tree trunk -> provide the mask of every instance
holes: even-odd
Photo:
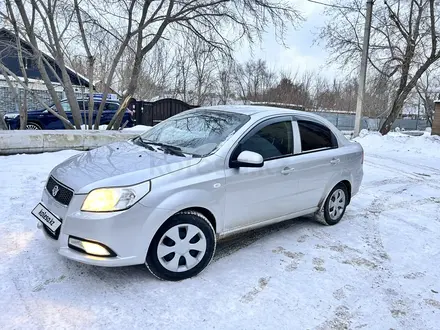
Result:
[[[116,130],[118,130],[120,126],[123,116],[127,107],[128,103],[131,98],[131,95],[127,95],[124,100],[120,105],[119,108],[114,116],[110,122],[107,128],[107,130],[111,129],[112,127]]]
[[[42,53],[39,49],[37,40],[35,35],[34,26],[30,22],[24,4],[22,0],[15,0],[18,9],[24,25],[26,30],[26,34],[28,35],[33,55],[36,61],[37,67],[52,99],[59,114],[64,118],[63,123],[66,129],[70,128],[73,126],[68,124],[67,116],[61,104],[57,94],[51,81],[49,77],[43,62],[43,57]]]
[[[140,49],[138,49],[133,66],[129,84],[127,89],[124,93],[124,100],[108,125],[107,130],[113,129],[118,130],[120,126],[129,100],[136,90],[139,77],[141,71],[142,61],[143,57]]]
[[[0,112],[0,130],[7,130],[8,128],[5,121],[4,120],[4,113],[2,112]]]
[[[425,72],[440,56],[439,54],[429,57],[423,65],[419,67],[414,75],[406,85],[409,69],[402,74],[401,80],[398,92],[396,94],[390,113],[381,127],[380,132],[382,135],[386,135],[390,131],[395,120],[396,120],[402,109],[405,101],[409,94],[415,87],[417,82],[420,78]]]
[[[94,91],[93,81],[94,75],[93,76],[94,66],[94,60],[93,56],[89,56],[88,59],[88,69],[89,89],[89,94],[88,115],[88,128],[92,130],[93,123],[94,103],[94,97],[93,99]],[[87,122],[85,122],[86,127],[87,126]]]
[[[97,116],[95,120],[94,129],[99,129],[100,121],[105,104],[109,91],[110,87],[116,68],[119,63],[120,59],[122,56],[124,51],[128,44],[129,40],[127,37],[121,45],[119,50],[114,59],[105,83],[104,84],[104,89],[102,97],[102,101],[98,110]],[[108,126],[107,129],[109,129]]]
[[[386,135],[392,128],[392,126],[395,121],[402,110],[405,98],[402,98],[400,95],[398,98],[394,100],[390,113],[383,124],[380,130],[381,135]]]
[[[20,130],[22,130],[26,129],[27,121],[27,91],[25,88],[24,92],[24,96],[23,99],[21,103],[20,110]],[[27,81],[27,77],[25,80],[26,87],[28,85]]]

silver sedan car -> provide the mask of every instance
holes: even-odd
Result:
[[[217,241],[229,235],[305,215],[313,214],[317,220],[326,225],[334,225],[340,221],[352,197],[358,192],[363,176],[363,149],[359,144],[348,140],[329,121],[311,113],[270,107],[250,106],[215,106],[186,111],[160,123],[136,138],[125,142],[112,144],[79,154],[63,162],[52,170],[47,181],[41,201],[32,212],[40,220],[38,225],[49,239],[53,241],[61,255],[80,262],[101,266],[120,266],[145,264],[154,275],[165,280],[181,280],[198,274],[209,264],[214,254]]]

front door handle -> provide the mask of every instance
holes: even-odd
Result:
[[[340,163],[340,159],[338,158],[334,158],[329,162],[333,165],[335,165]]]
[[[291,167],[286,167],[282,169],[281,172],[284,175],[286,175],[294,171],[295,169]]]

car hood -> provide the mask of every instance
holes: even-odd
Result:
[[[20,114],[19,113],[11,112],[10,113],[6,113],[4,116],[5,119],[14,119],[19,118]],[[40,114],[45,110],[28,110],[27,115],[28,113],[28,116],[36,115]]]
[[[166,154],[160,151],[151,151],[130,141],[115,143],[73,156],[57,166],[52,170],[51,175],[59,182],[73,189],[76,194],[85,194],[96,188],[134,185],[141,182],[174,172],[194,165],[200,162],[202,158],[197,158],[183,157]]]

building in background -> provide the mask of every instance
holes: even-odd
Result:
[[[37,67],[32,55],[32,49],[28,42],[20,38],[23,56],[23,60],[29,81],[28,86],[31,90],[39,95],[47,104],[52,104],[52,100],[42,79],[41,74]],[[0,62],[21,79],[24,80],[22,72],[20,68],[16,39],[16,35],[10,30],[2,28],[0,31]],[[0,74],[0,113],[17,112],[21,100],[14,99],[14,94],[11,90],[11,86],[7,82],[4,76]],[[46,62],[46,68],[50,79],[59,97],[64,99],[64,94],[63,87],[57,78],[61,76],[61,70],[55,61],[50,55],[44,54]],[[68,73],[73,85],[76,95],[80,97],[89,91],[89,83],[88,79],[71,69],[67,68]],[[23,87],[15,81],[13,77],[10,77],[19,98],[23,98],[25,93]],[[42,108],[42,105],[35,101],[28,92],[27,98],[28,102],[28,109]]]

